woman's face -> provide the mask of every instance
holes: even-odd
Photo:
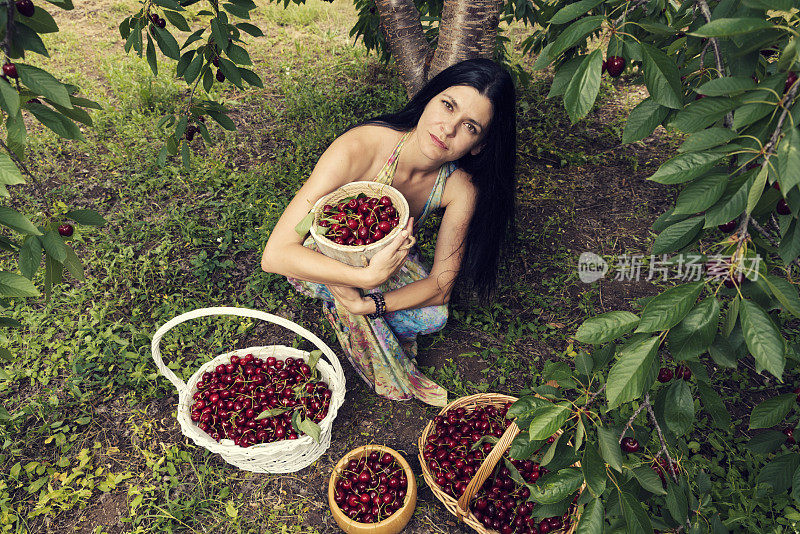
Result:
[[[470,86],[453,86],[433,97],[426,106],[417,126],[422,152],[434,160],[454,161],[468,153],[476,154],[482,149],[481,145],[493,115],[492,105],[489,99]]]

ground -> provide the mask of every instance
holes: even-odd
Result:
[[[206,147],[197,142],[190,172],[172,160],[164,170],[153,165],[164,136],[155,124],[186,92],[164,72],[154,80],[143,61],[124,55],[115,27],[137,4],[94,0],[65,13],[52,10],[63,31],[47,40],[54,57],[44,64],[103,104],[86,144],[61,143],[46,131],[36,135],[31,152],[32,166],[51,192],[46,201],[96,208],[110,221],[103,230],[82,229],[74,242],[87,267],[87,282],[68,280],[51,300],[15,304],[14,312],[29,329],[8,338],[19,359],[7,368],[2,390],[8,411],[23,413],[9,437],[20,441],[2,456],[7,471],[19,464],[6,495],[28,532],[236,531],[336,533],[326,499],[327,481],[334,464],[347,450],[369,443],[383,443],[403,453],[419,476],[417,438],[436,410],[415,401],[393,402],[376,396],[356,375],[320,314],[319,304],[295,294],[281,278],[259,273],[260,250],[272,225],[325,146],[343,127],[404,99],[391,67],[380,64],[346,36],[354,20],[353,5],[312,1],[301,7],[260,6],[255,17],[268,36],[249,40],[256,70],[265,81],[265,90],[236,91],[226,85],[212,90],[232,108],[237,133],[215,132],[215,145]],[[583,122],[570,126],[559,99],[546,100],[551,72],[542,72],[519,95],[518,236],[506,252],[497,294],[485,304],[463,291],[455,296],[446,329],[421,340],[419,364],[454,397],[486,391],[512,394],[539,381],[546,361],[565,361],[575,329],[587,315],[615,309],[633,310],[637,299],[657,293],[650,281],[614,281],[612,271],[601,281],[586,285],[577,278],[577,257],[587,250],[612,260],[623,254],[647,254],[654,235],[650,225],[670,206],[676,191],[646,180],[676,147],[676,139],[662,129],[638,144],[619,144],[625,114],[645,95],[643,89],[624,80],[604,81],[600,103]],[[149,339],[158,326],[183,311],[209,305],[236,305],[261,309],[292,319],[324,337],[343,362],[348,393],[333,426],[331,447],[314,465],[290,475],[259,475],[237,470],[183,438],[174,416],[177,396],[150,359]],[[293,343],[295,338],[278,328],[246,322],[200,322],[164,338],[164,356],[185,379],[204,359],[236,347]],[[434,497],[420,476],[418,507],[406,533],[469,533]],[[435,220],[423,231],[423,253],[430,257]],[[42,480],[55,486],[49,502],[37,502]],[[514,59],[530,66],[532,57]]]

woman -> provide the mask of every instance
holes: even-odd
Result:
[[[352,128],[337,138],[321,156],[311,175],[284,211],[266,244],[261,263],[263,271],[286,275],[294,287],[305,294],[323,300],[324,311],[346,353],[361,376],[381,395],[398,400],[416,398],[438,407],[447,404],[446,391],[415,369],[416,336],[442,329],[447,319],[447,306],[457,275],[464,275],[484,295],[494,287],[500,248],[508,233],[513,231],[516,145],[515,92],[510,75],[491,60],[475,59],[455,64],[435,76],[397,113],[378,116]],[[348,182],[366,180],[390,184],[407,198],[411,217],[403,232],[363,268],[349,266],[318,253],[311,237],[304,242],[294,229],[318,199]],[[434,262],[429,274],[420,262],[417,252],[408,253],[409,240],[426,216],[438,208],[445,209],[436,242]]]

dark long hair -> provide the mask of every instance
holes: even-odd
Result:
[[[493,115],[482,142],[485,147],[476,155],[467,153],[455,163],[469,175],[478,193],[476,208],[469,225],[466,238],[465,251],[460,271],[480,295],[485,297],[492,293],[496,285],[498,266],[501,248],[515,232],[515,216],[516,116],[515,89],[511,76],[494,61],[479,58],[460,62],[442,71],[429,81],[400,111],[371,118],[362,124],[380,124],[399,131],[407,131],[415,128],[426,106],[433,97],[453,86],[471,86],[492,103]]]

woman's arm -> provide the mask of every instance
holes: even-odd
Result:
[[[448,187],[442,203],[446,207],[437,237],[433,267],[428,277],[384,294],[387,312],[448,303],[463,258],[464,248],[463,243],[467,233],[468,226],[475,208],[476,192],[467,175],[460,171],[455,171],[448,180]],[[347,288],[328,286],[332,293],[352,313],[361,315],[375,313],[375,304],[373,300]]]
[[[408,251],[398,250],[406,240],[406,235],[401,235],[370,262],[369,268],[353,267],[304,247],[302,243],[303,239],[293,228],[305,217],[318,199],[367,172],[371,163],[374,146],[368,139],[375,134],[368,131],[371,127],[366,126],[348,131],[334,141],[322,155],[308,180],[296,194],[279,219],[269,238],[262,255],[261,266],[264,271],[312,282],[345,286],[352,288],[372,288],[384,282],[405,260]]]

